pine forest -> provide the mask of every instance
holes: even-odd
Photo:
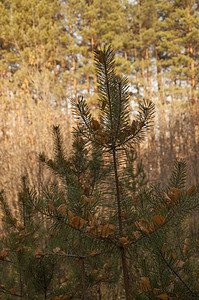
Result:
[[[0,0],[0,300],[22,299],[27,300],[139,300],[174,299],[184,300],[199,299],[199,0]]]

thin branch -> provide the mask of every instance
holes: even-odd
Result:
[[[168,267],[182,283],[187,289],[193,297],[196,297],[196,293],[195,295],[194,293],[189,287],[186,283],[181,277],[173,268],[167,261],[162,253],[162,251],[157,247],[160,254],[164,262]]]
[[[14,293],[9,290],[5,287],[2,287],[2,284],[0,287],[0,293],[5,294],[9,294],[9,295],[17,297],[22,298],[22,295],[18,294],[19,293]]]

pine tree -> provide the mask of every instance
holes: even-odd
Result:
[[[30,205],[29,201],[34,195],[29,187],[26,177],[22,177],[21,190],[18,195],[18,203],[20,211],[20,215],[18,219],[14,217],[11,207],[7,202],[3,192],[1,193],[0,204],[3,211],[3,234],[1,237],[1,251],[0,255],[1,265],[1,272],[0,274],[1,278],[0,295],[11,295],[19,297],[22,299],[32,299],[37,294],[38,290],[34,281],[39,282],[43,295],[43,290],[41,287],[42,283],[40,273],[35,276],[30,272],[30,265],[31,267],[37,262],[37,258],[35,256],[35,252],[41,242],[44,233],[41,229],[41,224],[38,225],[39,217],[35,218],[34,206]],[[7,271],[7,276],[3,276],[6,269]]]
[[[82,97],[78,97],[78,103],[74,102],[77,124],[77,128],[74,134],[73,153],[69,160],[65,157],[62,139],[59,128],[54,126],[55,148],[55,157],[52,161],[44,155],[40,155],[40,160],[55,174],[63,187],[57,190],[52,187],[53,194],[43,190],[42,196],[38,197],[36,202],[32,203],[44,216],[49,222],[53,222],[57,237],[64,234],[70,237],[66,243],[61,243],[57,255],[61,254],[73,258],[80,259],[81,271],[79,275],[75,272],[81,283],[81,296],[83,300],[88,296],[86,292],[88,284],[91,284],[93,275],[87,281],[86,276],[86,269],[91,268],[93,262],[87,257],[94,257],[102,252],[101,247],[109,254],[113,250],[115,255],[120,257],[122,266],[127,300],[131,298],[129,275],[130,270],[127,264],[127,254],[126,249],[130,244],[125,237],[128,222],[126,216],[132,203],[129,199],[128,182],[126,175],[121,175],[126,171],[131,178],[131,191],[135,194],[136,187],[135,180],[137,176],[132,168],[132,164],[136,158],[133,148],[135,143],[141,141],[145,130],[149,127],[153,112],[153,106],[150,102],[147,106],[141,105],[137,120],[130,121],[128,86],[127,79],[118,77],[115,72],[114,54],[110,47],[105,47],[104,50],[95,50],[95,60],[97,72],[100,113],[98,120],[92,117],[86,102]],[[97,278],[97,282],[101,282],[108,277],[102,272]],[[90,245],[89,238],[97,245],[92,249]],[[103,213],[107,206],[109,213]],[[103,203],[100,209],[99,201]],[[142,171],[141,165],[138,176]]]
[[[83,136],[90,142],[99,147],[108,157],[108,161],[111,172],[110,180],[112,185],[111,197],[113,197],[113,201],[109,200],[112,206],[113,216],[117,222],[117,228],[118,240],[120,244],[118,248],[120,255],[123,272],[125,290],[126,294],[126,299],[131,299],[130,283],[129,278],[129,269],[127,263],[127,255],[125,247],[128,247],[128,240],[123,236],[128,222],[122,216],[127,214],[130,205],[129,201],[123,185],[124,176],[123,171],[124,166],[130,155],[128,155],[130,149],[134,148],[135,143],[142,140],[145,130],[150,126],[150,122],[152,118],[154,106],[150,103],[140,106],[140,111],[136,120],[130,121],[129,107],[128,84],[126,78],[118,77],[115,73],[115,69],[114,54],[110,47],[95,51],[95,59],[98,84],[98,91],[100,107],[100,111],[99,120],[92,118],[85,101],[81,97],[77,106],[78,122],[78,127],[77,132]]]

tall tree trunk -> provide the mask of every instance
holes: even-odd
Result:
[[[74,51],[73,50],[71,54],[72,56],[73,75],[73,85],[74,89],[75,101],[77,104],[77,84],[76,69],[76,60]],[[71,22],[69,25],[70,36],[73,38],[73,28]],[[70,14],[70,8],[69,10],[69,16]]]
[[[144,60],[144,56],[143,52],[144,52],[143,48],[141,29],[142,29],[141,18],[141,2],[142,1],[138,0],[138,7],[139,23],[139,34],[141,55],[141,70],[142,78],[143,92],[144,100],[146,103],[147,98],[146,95],[146,91],[145,74]]]
[[[94,56],[95,40],[93,36],[91,36],[91,48],[93,59],[93,65],[95,69]],[[97,78],[95,73],[93,74],[94,86],[94,92],[96,95],[97,91]],[[92,26],[92,24],[93,18],[90,18],[90,26]],[[90,0],[88,4],[90,7],[92,3],[91,2]]]
[[[197,100],[196,93],[195,94],[196,86],[196,81],[195,76],[196,78],[195,69],[195,65],[193,53],[193,45],[191,41],[189,44],[189,53],[188,53],[190,58],[191,58],[190,66],[189,66],[191,70],[191,76],[190,81],[191,79],[191,104],[196,104]],[[191,4],[192,3],[188,2],[188,17],[190,17],[191,13]],[[190,23],[188,28],[189,34],[192,30],[192,27]]]
[[[143,86],[143,90],[144,100],[146,102],[147,97],[146,96],[146,89],[145,76],[144,63],[144,59],[142,54],[141,61],[142,65],[141,69],[142,67],[142,73],[141,71],[142,75],[143,84],[142,82]]]
[[[157,76],[158,88],[158,92],[159,100],[161,104],[164,104],[163,92],[162,81],[161,67],[160,63],[160,59],[157,50],[156,52],[156,56],[157,72]]]
[[[154,160],[151,154],[157,149],[156,145],[155,136],[154,126],[153,125],[150,132],[148,135],[148,154],[149,172],[149,178],[154,178],[153,173],[156,169],[157,171],[157,160]],[[149,64],[149,49],[147,46],[145,53],[145,57],[147,65],[147,76],[148,94],[148,99],[150,103],[152,100],[151,80],[151,74]]]
[[[87,88],[87,92],[89,96],[90,93],[90,80],[89,73],[87,73],[86,76]]]
[[[190,129],[191,135],[190,133],[191,138],[192,152],[191,157],[194,177],[193,180],[196,181],[192,183],[198,184],[199,182],[199,166],[198,153],[199,149],[197,141],[197,132],[198,132],[197,128],[197,124],[198,114],[194,112],[192,108],[190,106],[190,112],[189,110],[190,118]]]
[[[147,46],[146,51],[146,56],[145,56],[147,64],[147,76],[148,92],[148,98],[150,102],[152,101],[152,97],[151,84],[151,74],[149,66],[149,50]]]
[[[95,42],[94,37],[91,37],[91,47],[93,58],[93,64],[95,67],[94,60],[94,52]],[[94,84],[94,92],[96,95],[97,91],[97,78],[95,72],[93,76]]]
[[[140,98],[140,94],[139,81],[139,73],[138,68],[135,69],[136,79],[136,86],[137,90],[138,98]],[[138,58],[137,55],[137,51],[135,47],[134,54],[135,52],[134,56],[135,54],[135,59],[137,62]]]
[[[196,88],[196,82],[195,75],[196,77],[195,70],[195,63],[193,57],[193,47],[192,43],[190,43],[189,48],[189,57],[192,59],[190,64],[191,74],[191,85],[192,97],[191,102],[192,104],[196,104],[197,100],[196,93],[195,94]]]

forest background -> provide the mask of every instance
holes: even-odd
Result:
[[[199,180],[199,159],[198,155],[199,129],[198,106],[199,68],[199,0],[185,0],[166,1],[162,0],[140,0],[136,1],[116,0],[71,0],[67,1],[55,0],[1,0],[0,5],[0,164],[0,185],[4,190],[13,209],[17,213],[16,199],[19,190],[21,175],[28,175],[31,184],[40,190],[43,183],[48,181],[48,176],[44,172],[38,160],[38,152],[47,152],[49,157],[53,150],[51,133],[53,125],[60,125],[70,153],[71,134],[74,123],[71,111],[70,98],[77,100],[78,95],[84,95],[93,113],[97,115],[98,109],[96,81],[93,52],[94,48],[105,43],[111,43],[116,53],[117,73],[128,75],[130,86],[130,94],[132,102],[132,115],[138,103],[148,99],[156,104],[156,114],[154,126],[145,143],[140,145],[138,151],[138,159],[142,159],[148,181],[152,183],[159,181],[164,184],[171,172],[175,158],[185,158],[188,166],[188,184],[196,184]]]

